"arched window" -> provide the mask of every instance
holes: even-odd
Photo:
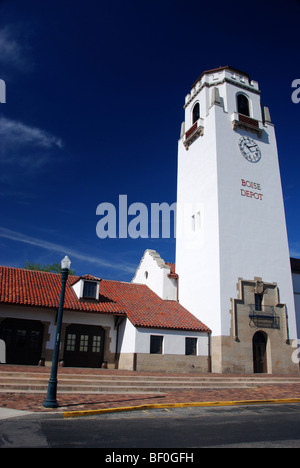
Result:
[[[237,103],[238,113],[242,114],[246,116],[250,116],[249,102],[247,97],[243,94],[238,94],[237,97]]]
[[[197,102],[194,107],[193,110],[193,119],[192,123],[194,124],[200,117],[200,107],[199,102]]]

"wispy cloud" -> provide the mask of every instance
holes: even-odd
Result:
[[[46,131],[39,128],[27,125],[19,121],[12,120],[0,115],[0,156],[1,162],[6,164],[6,166],[14,167],[14,174],[19,169],[26,172],[33,172],[42,167],[53,160],[52,154],[53,150],[63,148],[63,143],[62,139],[57,137]],[[5,180],[5,173],[2,173],[1,180]]]
[[[33,66],[33,62],[29,57],[28,50],[24,36],[18,27],[10,25],[6,25],[4,28],[0,29],[0,64],[12,67],[21,71],[30,71]]]
[[[49,251],[56,252],[69,255],[70,259],[75,258],[86,263],[94,264],[101,267],[112,269],[121,270],[125,272],[131,273],[135,273],[135,268],[127,264],[121,264],[117,262],[110,262],[106,260],[86,254],[77,251],[69,248],[69,247],[29,236],[23,234],[0,226],[0,237],[31,245],[45,249]]]
[[[12,146],[16,147],[27,146],[37,146],[41,148],[48,148],[55,147],[61,148],[63,147],[63,143],[61,139],[57,137],[52,135],[44,130],[34,127],[29,126],[21,122],[9,119],[2,116],[0,119],[0,137],[5,146],[5,147]]]

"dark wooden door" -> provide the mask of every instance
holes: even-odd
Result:
[[[42,348],[44,327],[42,323],[38,321],[7,318],[1,323],[0,330],[0,338],[4,340],[6,344],[6,364],[37,365],[42,356],[41,355]]]
[[[66,331],[64,353],[64,365],[68,367],[92,367],[94,368],[101,367],[104,357],[104,348],[105,332],[102,327],[77,324],[72,324],[67,327]]]
[[[266,335],[262,332],[257,332],[253,337],[253,359],[254,373],[266,373],[267,371],[266,348]]]

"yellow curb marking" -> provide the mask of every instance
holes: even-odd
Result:
[[[174,403],[158,404],[153,404],[134,406],[127,407],[109,408],[105,408],[94,410],[77,411],[63,412],[63,417],[66,418],[95,415],[98,414],[105,414],[119,412],[123,412],[143,410],[156,409],[176,408],[193,407],[227,406],[243,405],[268,404],[293,403],[300,403],[300,398],[294,398],[290,399],[278,399],[256,400],[225,401],[201,402]]]

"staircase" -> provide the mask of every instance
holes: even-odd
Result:
[[[228,376],[208,374],[197,376],[189,374],[174,375],[164,374],[146,374],[135,372],[124,373],[117,371],[96,370],[88,369],[72,369],[68,368],[66,373],[60,368],[58,378],[58,392],[68,394],[102,394],[119,394],[152,394],[156,393],[160,394],[175,391],[182,391],[212,389],[248,388],[259,387],[266,385],[273,385],[300,384],[300,376],[276,376],[263,374],[250,376]],[[6,371],[4,366],[0,366],[0,393],[46,393],[50,374],[46,367],[44,372],[38,367],[39,371],[24,370]]]

